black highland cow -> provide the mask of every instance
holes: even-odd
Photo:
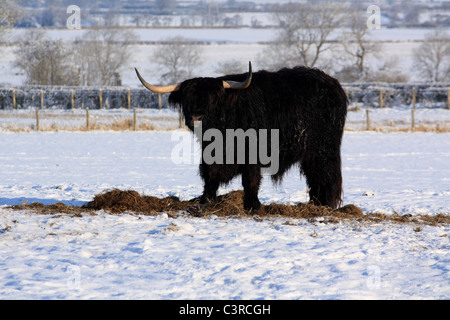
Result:
[[[348,101],[346,95],[339,82],[320,70],[305,67],[285,68],[276,72],[260,71],[253,73],[250,64],[248,73],[212,78],[194,78],[174,85],[159,87],[150,85],[136,72],[143,85],[152,92],[165,93],[171,92],[168,100],[171,105],[181,107],[187,127],[194,132],[194,121],[201,121],[203,131],[213,127],[225,133],[225,129],[279,129],[278,172],[271,177],[274,182],[281,182],[284,173],[295,164],[299,165],[301,173],[305,176],[309,190],[310,200],[315,204],[338,208],[342,203],[342,183],[340,150],[347,110]],[[203,160],[200,165],[200,175],[204,182],[204,190],[200,203],[214,201],[219,185],[228,183],[235,177],[241,174],[244,191],[244,209],[259,209],[258,193],[262,176],[261,171],[262,163],[226,164],[215,163],[207,165]],[[202,141],[202,151],[208,144]]]

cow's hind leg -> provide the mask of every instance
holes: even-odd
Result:
[[[244,209],[249,210],[256,210],[260,208],[261,204],[258,198],[258,194],[261,181],[262,177],[261,174],[261,170],[258,166],[254,166],[250,165],[245,167],[242,173],[242,182],[244,190]]]
[[[329,148],[327,152],[322,152],[312,151],[306,154],[301,164],[301,172],[305,175],[307,184],[310,189],[309,193],[310,197],[310,201],[314,204],[328,206],[332,208],[336,208],[341,205],[342,187],[341,162],[339,149],[331,153]]]

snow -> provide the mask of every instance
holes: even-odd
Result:
[[[14,211],[6,206],[36,201],[48,204],[60,201],[67,204],[80,205],[92,199],[94,195],[110,188],[132,189],[147,195],[164,196],[175,195],[185,200],[197,196],[203,191],[195,162],[174,164],[172,152],[180,136],[191,137],[185,130],[167,131],[110,132],[106,131],[78,132],[58,132],[0,133],[0,299],[380,299],[450,299],[449,225],[421,226],[383,222],[364,223],[358,221],[326,223],[319,219],[314,221],[278,218],[260,219],[191,218],[184,214],[175,219],[164,213],[157,216],[145,216],[130,214],[111,215],[102,211],[75,217],[62,214],[38,215],[25,211]],[[342,150],[345,204],[353,203],[368,212],[411,214],[450,214],[450,133],[386,133],[345,131]],[[260,194],[261,202],[293,203],[308,200],[305,182],[294,169],[290,172],[280,187],[271,186],[269,179],[264,179]],[[220,194],[241,187],[237,179],[229,187],[219,189]],[[191,153],[184,155],[192,160],[198,155],[198,149],[192,145]]]

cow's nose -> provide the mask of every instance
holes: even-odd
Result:
[[[202,117],[204,116],[201,115],[195,115],[191,116],[191,118],[190,124],[193,128],[195,125],[196,120],[197,122],[201,122],[202,121]]]

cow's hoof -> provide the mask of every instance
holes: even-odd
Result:
[[[244,209],[252,212],[257,210],[260,209],[261,205],[260,201],[257,199],[252,199],[248,200],[244,199]]]
[[[200,199],[200,204],[207,204],[214,203],[216,201],[216,197],[211,197],[203,195],[202,196]]]

